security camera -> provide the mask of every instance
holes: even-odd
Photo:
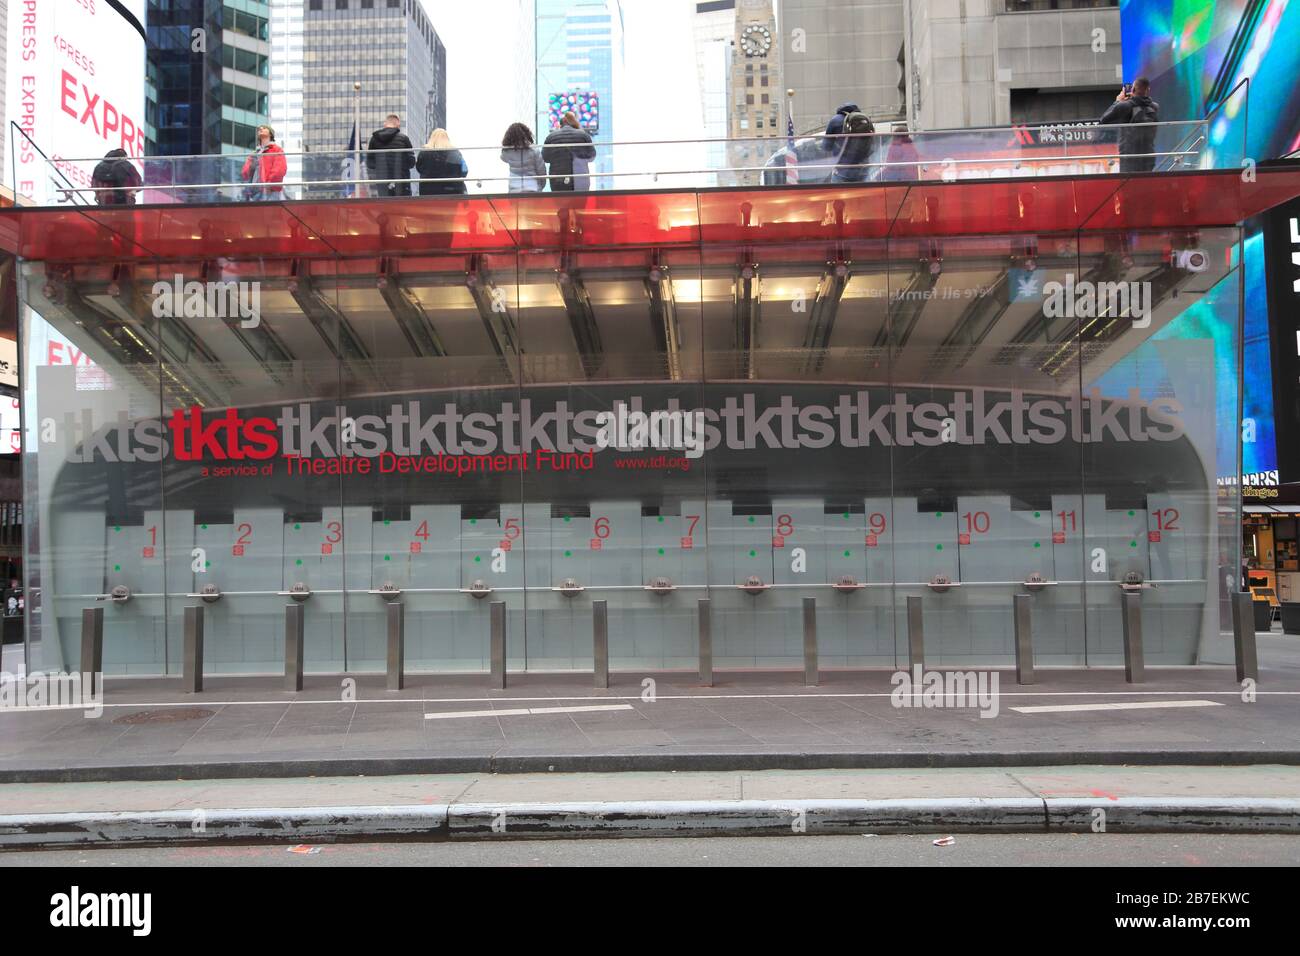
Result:
[[[1195,273],[1205,272],[1209,265],[1209,256],[1203,249],[1182,249],[1173,251],[1171,255],[1171,264],[1176,268]]]

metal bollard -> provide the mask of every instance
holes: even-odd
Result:
[[[606,689],[609,685],[608,626],[607,601],[603,600],[592,601],[593,619],[593,649],[594,671],[594,687],[598,689]]]
[[[1248,591],[1243,592],[1234,592],[1231,596],[1234,639],[1234,653],[1236,668],[1236,677],[1239,682],[1248,678],[1258,681],[1258,667],[1253,602],[1253,595]]]
[[[805,682],[805,686],[816,686],[819,680],[816,612],[816,599],[812,597],[806,597],[802,599],[803,622],[803,643]]]
[[[698,616],[699,672],[700,683],[704,686],[713,686],[713,660],[711,630],[711,610],[710,599],[698,599],[697,610]]]
[[[285,610],[285,690],[301,691],[303,687],[304,663],[304,630],[305,608],[301,603],[294,602],[286,605]]]
[[[1035,683],[1031,620],[1032,597],[1029,593],[1013,595],[1013,614],[1017,683],[1023,685]]]
[[[191,693],[197,693],[203,691],[203,674],[205,606],[200,605],[184,607],[182,680],[184,691]]]
[[[92,699],[97,692],[102,694],[103,690],[102,686],[97,686],[101,681],[103,666],[103,607],[83,608],[82,622],[80,667],[83,683],[88,680],[90,684],[89,690]]]
[[[907,596],[906,601],[907,627],[909,651],[909,667],[914,668],[919,666],[924,670],[924,639],[922,609],[922,599],[918,596]]]
[[[1121,594],[1121,607],[1123,622],[1123,631],[1125,670],[1126,681],[1130,683],[1144,683],[1144,661],[1142,637],[1141,606],[1141,597],[1139,593],[1125,592]]]
[[[490,675],[489,686],[494,689],[506,689],[506,602],[492,602],[490,606]]]
[[[387,602],[386,614],[387,632],[387,689],[391,691],[403,690],[404,684],[404,605],[398,601]]]

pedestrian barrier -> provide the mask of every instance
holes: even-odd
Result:
[[[182,679],[184,689],[190,693],[200,693],[203,689],[203,671],[205,608],[203,605],[185,607],[184,611]]]
[[[697,600],[698,634],[699,677],[701,685],[709,687],[713,686],[713,657],[711,623],[711,605],[709,599],[705,598]]]
[[[387,641],[387,689],[391,691],[402,690],[404,686],[404,605],[399,601],[391,601],[386,604]]]
[[[816,686],[819,681],[816,609],[816,598],[807,597],[802,599],[803,625],[803,643],[805,682],[805,686]]]
[[[489,686],[493,689],[506,689],[506,602],[491,602],[490,611],[490,653]]]
[[[284,659],[285,689],[292,691],[301,691],[303,687],[304,663],[304,631],[305,609],[301,603],[296,602],[285,605],[285,648]]]
[[[1015,594],[1013,598],[1013,613],[1015,644],[1017,685],[1035,684],[1031,615],[1031,594]]]
[[[1244,591],[1231,594],[1234,638],[1234,655],[1236,667],[1236,677],[1239,682],[1247,679],[1258,680],[1258,670],[1254,615],[1254,599],[1250,591]]]
[[[103,607],[84,608],[82,616],[81,670],[90,682],[90,695],[94,695],[96,691],[96,684],[103,669]]]
[[[918,596],[908,596],[906,600],[907,626],[909,653],[909,667],[914,668],[918,667],[924,668],[924,638],[922,608],[922,599]]]
[[[1136,590],[1125,590],[1121,595],[1121,610],[1123,625],[1123,637],[1126,683],[1144,683],[1144,660],[1141,611],[1141,592]]]
[[[594,688],[599,689],[606,689],[609,685],[608,615],[607,600],[597,600],[592,602],[593,620],[593,644]]]

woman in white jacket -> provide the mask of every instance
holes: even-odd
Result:
[[[524,123],[514,123],[507,130],[502,142],[501,159],[509,168],[509,192],[538,192],[544,189],[547,179],[546,168],[540,151],[535,147],[532,131]]]

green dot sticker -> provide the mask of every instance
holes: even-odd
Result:
[[[211,562],[210,560],[205,562],[205,567],[209,567],[211,566]]]
[[[936,549],[937,551],[941,551],[943,550],[943,546],[941,543],[936,545]]]
[[[935,516],[937,517],[935,518],[942,518],[944,513],[940,512],[936,512]]]
[[[755,557],[756,555],[756,551],[752,549],[748,552],[748,553],[750,557]]]
[[[119,532],[122,530],[120,526],[115,526],[114,529],[115,532]]]
[[[1129,511],[1128,512],[1128,516],[1132,517],[1135,516],[1135,511],[1131,510]]]
[[[571,550],[567,550],[565,551],[564,552],[564,556],[567,557],[571,557],[572,553]]]
[[[202,530],[206,530],[208,529],[208,525],[206,524],[202,524],[201,527]]]
[[[657,552],[657,553],[661,556],[665,554],[665,549],[663,548],[659,548]]]
[[[1039,518],[1041,517],[1041,513],[1037,511],[1034,512],[1034,516],[1035,518]]]
[[[1131,541],[1130,543],[1130,547],[1132,548],[1136,548],[1137,546],[1137,542],[1135,541]]]
[[[469,524],[472,525],[476,525],[477,521],[477,519],[469,519]]]
[[[842,516],[844,520],[849,520],[850,518],[850,513],[848,512],[844,512]]]
[[[751,524],[755,523],[755,517],[753,516],[749,516],[748,521]]]
[[[481,563],[481,556],[475,556],[474,558],[474,562],[477,563]]]
[[[387,520],[387,519],[383,522],[385,526],[390,526],[391,522],[391,520]]]
[[[665,520],[663,516],[659,516],[657,519],[658,523],[662,524]]]
[[[114,571],[118,573],[121,569],[121,565],[119,564],[115,564],[114,567]]]
[[[564,523],[569,523],[571,520],[571,516],[570,516],[565,515],[563,519]]]
[[[845,550],[842,554],[846,557],[851,557],[851,551],[849,550]]]
[[[1041,543],[1037,541],[1035,541],[1033,545],[1033,547],[1037,549],[1041,547]]]
[[[301,524],[299,523],[295,523],[294,528],[296,530],[300,530],[301,528]]]
[[[302,559],[297,559],[295,563],[296,566],[301,566],[303,563]]]
[[[384,557],[384,561],[386,561],[386,562],[391,560],[391,556],[389,555],[385,555]]]

